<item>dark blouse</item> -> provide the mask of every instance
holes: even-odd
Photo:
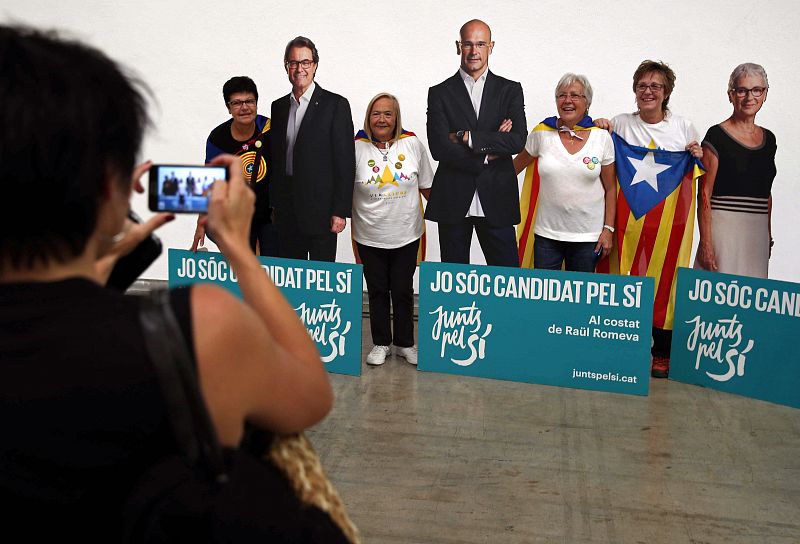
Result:
[[[234,139],[231,133],[232,118],[215,127],[211,132],[207,140],[205,162],[209,162],[220,154],[227,153],[241,157],[245,180],[250,180],[252,169],[257,168],[253,185],[256,196],[256,211],[254,217],[254,221],[262,224],[271,223],[270,206],[268,190],[268,186],[271,176],[271,169],[268,151],[271,132],[264,129],[269,119],[262,115],[257,115],[255,130],[249,139],[243,142]],[[261,152],[265,167],[262,172],[261,166],[254,165],[256,154],[256,140],[260,140],[263,145]]]
[[[712,209],[721,209],[752,213],[767,213],[767,200],[771,193],[772,184],[776,174],[775,158],[776,150],[775,136],[771,131],[764,129],[764,141],[759,147],[751,148],[743,145],[736,141],[718,124],[709,128],[703,142],[717,157],[719,164],[712,195]]]

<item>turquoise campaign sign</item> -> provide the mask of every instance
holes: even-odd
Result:
[[[678,272],[675,319],[671,351],[670,374],[671,379],[794,407],[800,408],[800,377],[796,343],[800,335],[800,284],[682,268]]]
[[[419,326],[419,366],[422,370],[647,396],[649,388],[650,350],[654,289],[653,278],[495,267],[422,262],[420,272]]]
[[[298,314],[319,349],[323,363],[329,372],[360,376],[361,368],[361,350],[362,274],[361,265],[259,257],[262,268],[281,291]],[[170,249],[168,254],[169,286],[173,287],[201,282],[215,283],[241,297],[235,273],[222,254],[213,252],[194,253],[186,250]]]

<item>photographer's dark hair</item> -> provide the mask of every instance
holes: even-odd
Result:
[[[223,95],[226,106],[234,93],[252,93],[257,101],[258,99],[258,93],[256,84],[252,79],[246,76],[235,76],[228,80],[223,86]]]
[[[54,33],[0,25],[0,192],[0,268],[25,269],[54,260],[65,262],[81,254],[96,225],[99,205],[108,179],[130,186],[130,177],[148,120],[145,101],[140,91],[144,86],[125,75],[120,67],[99,50],[74,41],[63,39]]]
[[[313,63],[319,65],[319,55],[315,44],[308,38],[302,36],[298,36],[289,42],[286,47],[284,57],[284,65],[288,60],[290,51],[294,48],[307,48],[311,50]]]

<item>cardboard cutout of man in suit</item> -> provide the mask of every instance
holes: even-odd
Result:
[[[271,107],[273,176],[270,185],[270,201],[275,209],[275,219],[278,228],[280,256],[287,258],[335,261],[337,234],[343,230],[351,213],[355,161],[352,118],[349,103],[344,97],[322,89],[314,80],[319,58],[316,47],[309,38],[297,37],[286,45],[284,63],[292,89],[291,93],[273,102]]]
[[[522,87],[519,83],[498,76],[488,70],[488,60],[494,46],[489,25],[477,19],[463,24],[456,46],[461,58],[461,65],[457,74],[429,89],[427,127],[428,141],[433,158],[439,161],[425,218],[438,223],[442,262],[469,263],[471,238],[474,228],[488,265],[519,267],[519,262],[514,227],[520,220],[518,185],[511,157],[523,149],[527,133]]]

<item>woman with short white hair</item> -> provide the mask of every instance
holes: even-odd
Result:
[[[525,179],[539,184],[535,206],[523,201],[523,219],[519,231],[521,261],[524,267],[530,261],[524,255],[531,227],[535,236],[533,244],[533,267],[558,270],[562,268],[572,271],[593,272],[598,258],[608,255],[612,247],[612,237],[616,206],[616,190],[614,164],[614,147],[610,135],[604,130],[597,130],[588,114],[593,95],[592,87],[585,76],[567,72],[559,81],[555,89],[555,98],[558,115],[544,120],[532,130],[528,137],[525,148],[514,160],[515,171],[519,173],[535,160],[533,174]],[[525,187],[522,194],[531,194]],[[531,219],[535,208],[535,220]]]
[[[727,94],[733,109],[731,116],[721,123],[710,128],[702,142],[706,174],[698,190],[698,217],[700,237],[694,268],[765,278],[768,276],[768,264],[774,242],[771,234],[772,184],[776,175],[775,157],[777,140],[772,132],[755,124],[755,118],[766,100],[769,86],[766,72],[761,65],[745,62],[734,69],[729,79]]]

